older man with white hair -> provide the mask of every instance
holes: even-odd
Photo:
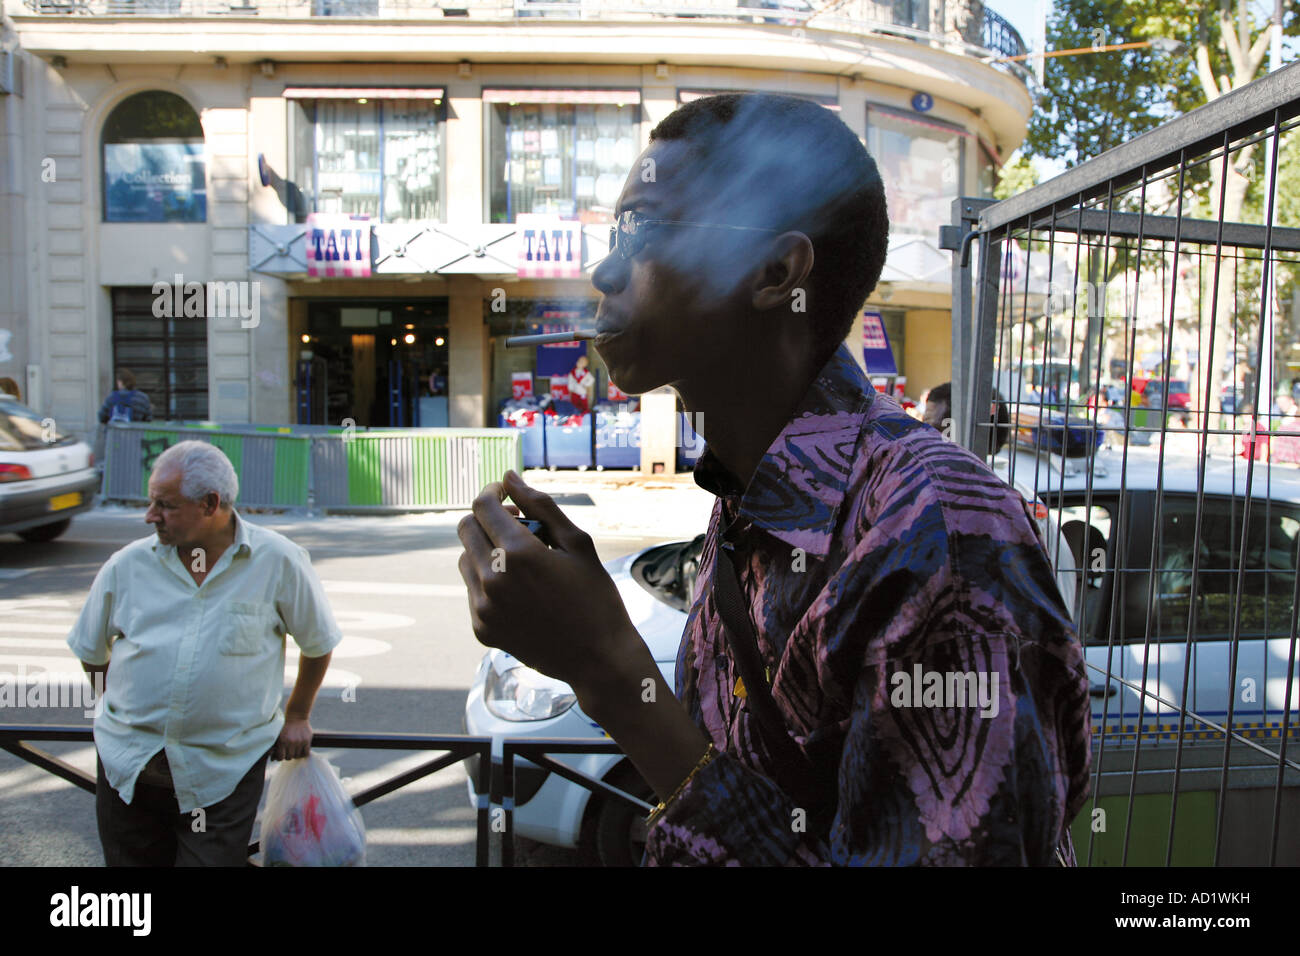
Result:
[[[340,633],[306,550],[278,533],[246,522],[235,511],[238,477],[221,449],[202,441],[183,441],[162,452],[151,471],[147,520],[156,537],[139,539],[113,554],[99,572],[67,643],[90,674],[105,676],[104,705],[94,725],[98,759],[97,819],[107,865],[244,865],[268,758],[287,759],[308,755],[312,736],[309,716]],[[301,652],[297,678],[286,708],[281,712],[286,634],[292,635]]]

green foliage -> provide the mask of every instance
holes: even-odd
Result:
[[[1196,63],[1198,46],[1204,48],[1213,76],[1236,78],[1220,16],[1225,10],[1229,16],[1228,25],[1235,36],[1241,32],[1240,12],[1247,13],[1243,49],[1247,50],[1269,23],[1273,4],[1236,0],[1055,0],[1047,29],[1048,49],[1063,50],[1163,39],[1183,44],[1177,52],[1162,53],[1150,48],[1046,58],[1044,82],[1047,92],[1037,106],[1023,150],[1031,156],[1063,160],[1071,167],[1205,103],[1209,98]],[[1289,0],[1284,11],[1284,33],[1300,35],[1300,8]],[[1250,79],[1265,72],[1265,64]]]
[[[103,138],[104,143],[138,142],[144,139],[170,137],[193,140],[203,138],[203,132],[199,117],[192,106],[180,96],[166,91],[154,90],[132,95],[116,107],[105,124]]]
[[[1022,154],[1017,154],[1002,167],[998,174],[998,180],[994,190],[994,198],[1002,200],[1018,194],[1038,184],[1039,178],[1037,173],[1028,157]]]
[[[1180,92],[1195,84],[1194,64],[1186,54],[1165,55],[1143,48],[1046,58],[1044,82],[1048,94],[1041,99],[1032,118],[1023,150],[1031,156],[1062,160],[1070,167],[1093,157],[1167,121],[1180,110]],[[1049,50],[1088,48],[1146,40],[1159,35],[1149,17],[1135,17],[1134,6],[1148,6],[1124,0],[1056,0],[1047,30]],[[1162,0],[1148,5],[1163,6]]]

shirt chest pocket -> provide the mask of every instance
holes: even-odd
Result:
[[[272,604],[264,602],[231,602],[227,605],[225,634],[221,649],[223,653],[231,655],[254,655],[265,651],[277,638],[276,624],[277,620]]]

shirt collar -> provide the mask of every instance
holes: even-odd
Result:
[[[752,522],[792,546],[820,557],[828,554],[837,513],[845,495],[859,435],[876,393],[846,345],[842,343],[811,383],[794,414],[764,454],[747,488],[743,489],[707,446],[697,462],[694,474],[697,485],[724,499],[740,496],[738,523]]]
[[[232,557],[242,552],[251,553],[251,540],[246,522],[244,522],[233,505],[231,510],[235,524],[235,536],[232,548]],[[164,545],[158,541],[156,535],[150,546],[155,553],[175,550],[175,545]]]

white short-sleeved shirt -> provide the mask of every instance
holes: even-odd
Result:
[[[320,657],[332,651],[343,639],[306,550],[274,531],[244,522],[235,512],[236,538],[197,586],[173,545],[162,545],[155,536],[138,540],[114,553],[99,572],[67,642],[79,660],[98,666],[111,660],[101,711],[94,724],[95,741],[109,784],[130,804],[139,772],[156,752],[165,749],[181,813],[209,806],[225,798],[278,737],[282,727],[286,634],[291,634],[305,657]]]

